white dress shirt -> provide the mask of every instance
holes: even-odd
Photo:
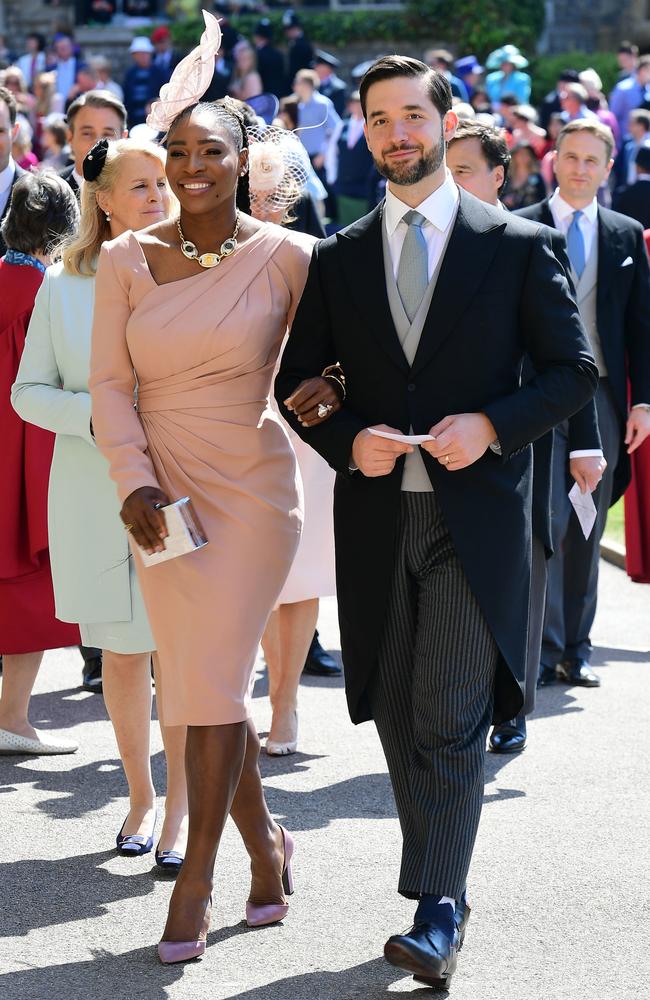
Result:
[[[598,203],[595,196],[591,203],[582,209],[583,214],[579,221],[579,225],[583,236],[585,251],[585,261],[590,256],[594,240],[597,236],[598,214]],[[557,187],[554,193],[549,200],[549,207],[556,227],[566,238],[576,209],[567,203],[561,196]],[[569,458],[594,457],[604,457],[601,449],[581,449],[569,452]]]
[[[447,170],[444,182],[415,209],[427,220],[421,229],[428,247],[428,276],[430,281],[436,269],[445,246],[447,236],[456,216],[460,194],[450,171]],[[395,278],[397,279],[400,256],[408,228],[407,223],[403,222],[403,216],[412,209],[398,198],[399,186],[391,187],[390,181],[386,188],[386,194],[384,218]]]
[[[58,60],[56,67],[56,89],[66,100],[76,80],[77,66],[77,60],[74,55],[66,60]]]
[[[16,169],[16,163],[10,155],[7,167],[0,173],[0,218],[2,217],[9,199]]]

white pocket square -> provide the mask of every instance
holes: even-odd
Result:
[[[620,266],[625,267],[633,264],[633,260],[631,256],[628,256],[622,263]]]

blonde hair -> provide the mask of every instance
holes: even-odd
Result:
[[[102,171],[95,181],[84,181],[81,192],[81,219],[78,233],[61,248],[60,255],[66,272],[71,275],[93,277],[96,271],[97,261],[102,244],[112,238],[111,230],[104,211],[99,207],[97,194],[112,192],[126,157],[133,154],[142,154],[159,160],[164,168],[165,160],[165,151],[149,140],[121,139],[109,143],[105,162]]]

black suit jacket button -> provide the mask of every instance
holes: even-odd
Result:
[[[416,386],[415,383],[409,383],[407,386],[408,391],[411,392],[415,391],[416,390]]]

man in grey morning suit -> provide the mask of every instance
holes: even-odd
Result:
[[[545,685],[559,679],[567,683],[591,687],[599,686],[599,679],[589,666],[591,652],[590,633],[596,610],[600,540],[604,530],[608,508],[622,495],[630,479],[630,452],[639,447],[650,432],[650,274],[641,225],[628,217],[598,206],[596,194],[612,168],[613,134],[604,124],[583,118],[567,124],[558,137],[555,166],[558,188],[550,199],[516,213],[524,218],[554,227],[566,236],[581,317],[588,332],[601,377],[595,399],[602,452],[582,432],[586,414],[580,412],[554,430],[552,494],[554,556],[549,560],[546,611],[540,670],[540,684]],[[589,539],[585,539],[567,498],[567,483],[573,479],[593,491],[597,487],[603,455],[608,465],[596,492],[597,520]]]
[[[468,913],[463,894],[481,809],[485,741],[490,722],[514,717],[522,705],[530,581],[531,442],[588,401],[596,386],[596,371],[567,281],[552,252],[549,235],[458,190],[445,167],[445,145],[457,126],[447,79],[417,60],[392,55],[373,64],[360,85],[368,143],[378,169],[389,181],[385,204],[317,247],[276,383],[276,396],[290,424],[336,469],[335,520],[339,613],[348,702],[353,722],[374,718],[386,754],[403,835],[399,893],[419,902],[413,928],[388,940],[384,953],[390,962],[433,985],[449,985]],[[299,423],[291,409],[291,395],[300,383],[336,359],[345,371],[347,396],[341,409],[325,421],[309,411]],[[523,388],[518,381],[523,353],[529,353],[539,374]],[[419,447],[400,440],[411,431],[434,436]],[[397,434],[396,442],[371,433],[371,429]]]

